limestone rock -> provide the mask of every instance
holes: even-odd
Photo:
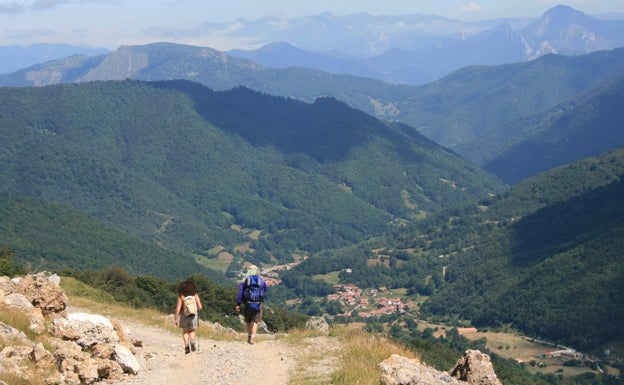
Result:
[[[395,354],[379,364],[381,371],[381,383],[384,385],[501,385],[494,371],[490,361],[490,357],[477,350],[468,350],[461,359],[459,359],[453,369],[448,373],[438,371],[421,363],[418,360],[406,358]]]
[[[138,361],[131,351],[127,348],[122,345],[116,345],[114,349],[115,353],[114,356],[117,362],[123,369],[124,373],[137,374],[140,369],[140,365]]]
[[[30,329],[38,333],[49,332],[48,342],[53,348],[54,353],[48,352],[41,343],[35,344],[22,332],[10,326],[0,323],[0,338],[4,341],[10,341],[12,346],[5,346],[0,353],[0,372],[9,372],[28,381],[32,374],[34,362],[37,371],[44,371],[48,384],[91,384],[109,380],[113,381],[122,379],[125,373],[135,375],[139,372],[140,366],[129,347],[141,347],[141,341],[125,336],[119,322],[111,321],[100,315],[84,313],[66,314],[67,298],[64,292],[59,286],[60,277],[45,273],[17,278],[0,277],[0,310],[12,308],[24,314],[30,321]]]
[[[60,338],[74,341],[84,348],[90,348],[95,345],[102,342],[109,343],[114,343],[119,341],[118,336],[111,322],[103,316],[85,313],[72,313],[66,318],[61,318],[55,319],[51,328],[52,335]]]
[[[421,363],[417,360],[408,358],[394,354],[379,365],[381,372],[381,383],[384,385],[465,385],[465,382],[462,382],[452,377],[447,373],[438,371]]]
[[[462,358],[458,360],[455,366],[450,372],[453,377],[463,381],[465,381],[472,385],[502,385],[495,373],[489,356],[477,350],[467,350]]]
[[[10,340],[17,341],[21,344],[27,344],[28,340],[27,336],[21,331],[14,328],[1,322],[0,323],[0,337],[4,340]]]
[[[321,332],[324,333],[328,333],[329,331],[329,325],[325,319],[326,318],[320,317],[312,317],[306,322],[305,327],[308,329],[316,330]]]
[[[37,343],[30,354],[30,360],[35,363],[37,367],[41,368],[46,369],[53,367],[56,363],[54,355],[45,349],[42,343]]]
[[[11,280],[15,285],[12,293],[18,293],[23,295],[30,301],[32,305],[40,309],[44,316],[54,314],[65,315],[65,310],[67,306],[67,298],[65,293],[60,287],[57,282],[59,282],[58,277],[53,275],[52,276],[46,273],[41,273],[34,275],[28,275],[20,279]]]

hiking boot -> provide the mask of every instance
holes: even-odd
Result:
[[[248,344],[252,344],[251,345],[255,344],[255,340],[254,340],[253,336],[248,336]]]
[[[190,353],[190,349],[188,345],[186,346],[185,347],[185,354],[189,354]]]
[[[196,351],[196,345],[194,340],[191,340],[190,345],[191,351],[194,351],[192,352]]]

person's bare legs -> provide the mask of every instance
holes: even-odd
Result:
[[[196,344],[195,340],[196,334],[195,329],[191,329],[189,333],[190,343],[190,347],[192,351],[195,351],[196,349]]]
[[[185,349],[185,353],[188,353],[190,348],[189,349],[189,345],[191,337],[190,335],[193,330],[193,329],[188,328],[184,328],[183,331],[183,340]]]
[[[257,332],[258,324],[257,322],[251,322],[247,323],[248,341],[248,343],[253,344],[255,343],[255,337]]]

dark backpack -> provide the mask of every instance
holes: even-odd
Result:
[[[259,276],[255,275],[246,278],[244,285],[243,298],[245,302],[248,307],[254,310],[260,310],[260,303],[263,302],[262,284],[262,280]]]

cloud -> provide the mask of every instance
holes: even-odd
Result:
[[[0,4],[0,14],[14,14],[24,12],[24,6],[16,2],[12,2],[8,4]]]
[[[32,7],[36,9],[48,9],[53,8],[61,4],[69,3],[71,1],[67,0],[37,0],[33,3]]]
[[[37,0],[33,3],[32,7],[36,9],[51,9],[63,4],[76,3],[109,3],[111,4],[120,2],[117,0],[60,0]]]
[[[479,5],[472,1],[460,7],[460,11],[465,13],[469,13],[478,12],[482,11],[482,9]]]

